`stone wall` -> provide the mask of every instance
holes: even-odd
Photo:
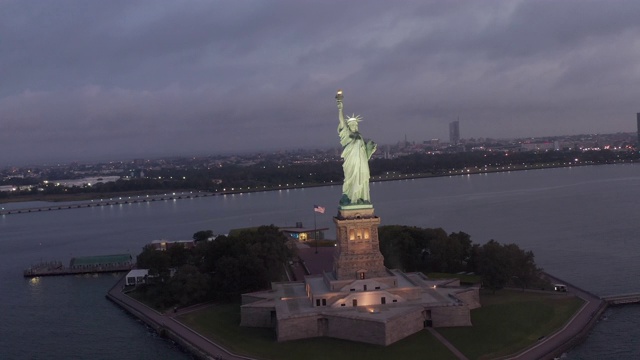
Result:
[[[272,319],[272,311],[275,312],[275,307],[261,307],[241,306],[241,321],[240,325],[250,327],[274,327]]]
[[[277,330],[277,340],[280,342],[315,337],[320,336],[318,320],[321,316],[314,314],[309,316],[301,316],[282,319],[278,319]]]
[[[382,322],[342,317],[336,317],[328,315],[327,317],[328,321],[327,336],[342,339],[380,345],[386,345],[385,324]]]
[[[472,326],[471,320],[469,306],[463,305],[461,306],[447,306],[431,308],[431,316],[433,323],[433,327],[445,327],[468,326]]]
[[[422,307],[417,307],[416,309],[407,313],[389,320],[387,324],[386,335],[386,343],[383,345],[388,345],[400,340],[419,331],[424,329],[424,318],[422,314]]]
[[[455,293],[455,297],[459,299],[466,304],[469,308],[471,310],[481,307],[479,293],[479,287],[474,287]]]

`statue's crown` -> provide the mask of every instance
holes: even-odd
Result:
[[[346,120],[348,121],[346,122],[350,122],[355,121],[360,122],[362,121],[362,117],[360,115],[356,115],[354,114]]]

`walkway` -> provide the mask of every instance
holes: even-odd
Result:
[[[582,338],[586,336],[598,319],[599,315],[606,307],[606,303],[597,296],[563,281],[548,274],[546,275],[552,283],[562,283],[567,285],[567,293],[575,295],[583,299],[585,303],[582,308],[578,311],[562,329],[542,339],[535,345],[514,356],[508,358],[510,359],[552,359],[559,356],[564,352],[576,345]]]
[[[168,333],[174,334],[178,339],[172,339],[180,343],[181,340],[200,351],[206,356],[213,359],[222,360],[254,360],[250,358],[233,354],[215,343],[206,338],[174,318],[175,316],[215,305],[211,304],[205,304],[194,307],[184,309],[175,314],[171,313],[167,314],[162,314],[140,302],[124,294],[121,290],[124,285],[124,277],[108,292],[107,297],[158,331],[164,330]]]
[[[467,360],[469,359],[456,348],[450,342],[434,329],[430,327],[425,328],[438,340],[448,348],[458,359],[463,360]]]

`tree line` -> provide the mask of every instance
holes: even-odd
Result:
[[[481,276],[483,286],[493,291],[509,286],[528,288],[536,285],[539,281],[539,275],[542,270],[536,266],[533,252],[520,249],[516,244],[501,244],[493,239],[483,245],[473,244],[469,235],[463,232],[456,232],[448,234],[441,228],[435,229],[394,225],[379,227],[380,250],[384,257],[386,268],[398,268],[408,272],[439,272],[448,273],[471,272]]]
[[[269,288],[272,281],[282,281],[287,279],[284,273],[285,264],[294,258],[295,250],[277,227],[270,225],[251,229],[241,230],[234,234],[217,236],[214,241],[207,241],[208,236],[213,234],[209,231],[199,231],[194,234],[195,247],[188,249],[177,243],[163,251],[156,250],[152,245],[147,245],[137,257],[137,267],[149,269],[148,283],[139,287],[137,291],[147,302],[158,308],[167,308],[173,306],[185,306],[208,301],[239,301],[241,294]]]
[[[239,301],[241,294],[270,288],[271,281],[286,281],[285,266],[296,257],[295,247],[277,227],[272,225],[236,231],[217,237],[212,241],[213,233],[209,230],[196,232],[193,236],[196,244],[194,248],[187,248],[177,243],[163,251],[157,250],[148,244],[137,257],[137,267],[149,269],[147,284],[141,285],[136,291],[145,301],[158,308],[181,307],[208,301]],[[501,244],[493,240],[481,245],[472,243],[470,236],[462,231],[448,234],[441,228],[435,229],[393,225],[379,227],[380,250],[387,268],[397,268],[407,272],[434,272],[449,273],[472,272],[481,276],[483,286],[494,291],[510,286],[526,288],[538,285],[540,269],[535,265],[533,252],[521,250],[516,244]]]

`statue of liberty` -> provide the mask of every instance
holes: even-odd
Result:
[[[341,156],[344,159],[343,164],[344,180],[342,194],[340,201],[340,206],[355,205],[362,205],[371,204],[369,186],[370,171],[369,170],[368,161],[377,148],[377,144],[370,140],[366,142],[358,130],[358,123],[363,119],[359,116],[353,115],[345,120],[343,113],[343,97],[342,90],[338,90],[336,97],[339,119],[338,133],[343,150]]]

